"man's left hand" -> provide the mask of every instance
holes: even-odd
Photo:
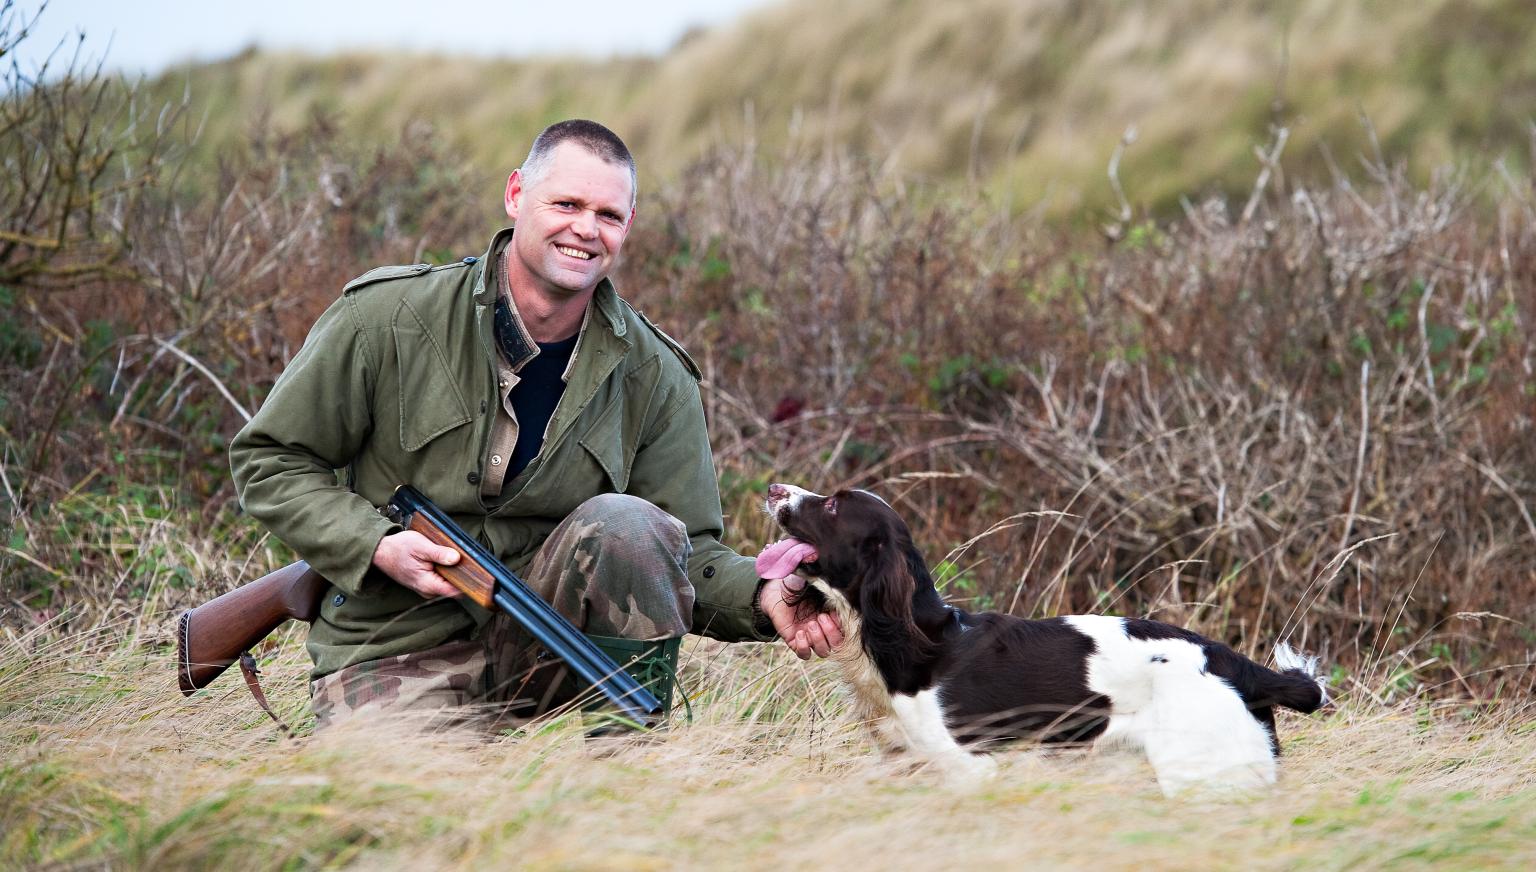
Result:
[[[824,658],[843,641],[843,635],[837,619],[831,613],[813,612],[802,615],[802,610],[793,604],[799,592],[805,588],[806,580],[796,575],[790,575],[782,579],[769,580],[760,588],[759,603],[762,610],[770,619],[776,632],[801,659],[809,659],[813,653]]]

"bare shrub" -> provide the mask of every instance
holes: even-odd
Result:
[[[314,319],[347,279],[386,259],[461,256],[478,250],[480,215],[460,199],[462,161],[440,152],[431,131],[413,127],[390,152],[354,147],[329,118],[317,117],[298,130],[281,134],[255,118],[243,149],[227,151],[215,168],[181,160],[197,131],[185,123],[185,105],[148,105],[137,87],[73,56],[28,73],[11,64],[0,101],[0,192],[0,306],[0,512],[6,544],[0,562],[7,596],[0,600],[0,619],[24,624],[64,604],[102,610],[113,595],[128,596],[136,588],[105,577],[81,539],[55,535],[80,521],[111,526],[117,521],[81,495],[106,494],[124,507],[125,516],[189,514],[193,528],[205,531],[222,525],[234,509],[224,453],[227,440],[257,404]],[[6,4],[0,8],[0,57],[27,36],[27,24]],[[170,557],[152,573],[175,568]]]
[[[1352,669],[1394,664],[1371,694],[1390,695],[1419,687],[1483,698],[1530,686],[1536,526],[1532,524],[1532,297],[1518,292],[1536,263],[1528,190],[1489,191],[1453,174],[1414,190],[1393,167],[1371,165],[1372,182],[1262,192],[1241,220],[1219,199],[1192,206],[1181,222],[1134,224],[1106,248],[931,191],[909,192],[856,161],[791,155],[780,163],[738,152],[701,164],[644,229],[625,285],[700,356],[727,501],[748,540],[772,535],[755,508],[764,482],[785,477],[815,487],[876,486],[905,511],[953,597],[1029,615],[1105,609],[1190,623],[1256,653],[1289,636]]]
[[[31,287],[59,289],[94,279],[131,276],[125,261],[132,245],[119,218],[135,206],[173,157],[175,140],[167,135],[180,117],[183,106],[148,107],[135,100],[136,92],[82,55],[83,40],[62,44],[36,70],[24,70],[13,58],[14,47],[26,39],[36,16],[27,20],[6,0],[0,10],[0,167],[0,286],[24,283]]]

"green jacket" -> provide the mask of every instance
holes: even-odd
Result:
[[[562,396],[538,456],[493,499],[482,496],[481,479],[490,471],[488,442],[500,396],[493,331],[497,276],[487,274],[511,232],[504,229],[492,242],[486,257],[438,267],[419,265],[375,269],[351,282],[317,322],[253,419],[236,435],[230,450],[233,474],[244,508],[332,582],[307,643],[319,678],[349,664],[426,649],[466,635],[488,616],[462,599],[428,601],[370,568],[378,539],[399,529],[376,511],[400,484],[412,483],[515,570],[521,569],[560,521],[585,499],[608,491],[642,497],[683,521],[694,545],[687,573],[696,590],[693,630],[726,641],[771,639],[753,625],[752,601],[758,581],[753,562],[721,545],[722,512],[698,387],[698,369],[679,346],[624,301],[605,278],[590,303]]]

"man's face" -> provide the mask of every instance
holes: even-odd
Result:
[[[590,292],[611,270],[633,219],[631,178],[628,169],[605,161],[575,142],[558,144],[542,177],[525,181],[520,170],[510,175],[505,198],[506,212],[516,225],[508,267],[513,287],[528,287],[558,297]]]

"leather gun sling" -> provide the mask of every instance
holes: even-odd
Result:
[[[286,737],[293,738],[293,732],[285,722],[278,716],[270,705],[259,682],[260,671],[257,667],[254,657],[248,651],[241,654],[238,661],[248,689],[262,709],[269,715]]]

